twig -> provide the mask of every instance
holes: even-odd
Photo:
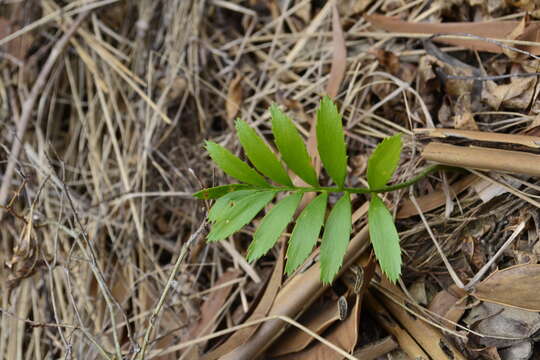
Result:
[[[158,316],[165,302],[167,296],[171,288],[175,278],[182,263],[190,247],[199,237],[203,232],[206,225],[206,221],[203,221],[197,230],[191,236],[182,247],[179,255],[173,269],[170,274],[168,280],[159,300],[150,318],[148,327],[145,334],[140,354],[139,359],[144,360],[146,351],[150,340],[150,336]]]
[[[49,57],[45,63],[27,99],[22,106],[22,113],[17,123],[17,132],[15,138],[14,136],[9,158],[0,189],[0,204],[5,203],[19,154],[21,150],[23,142],[23,138],[35,105],[37,99],[47,82],[49,75],[68,42],[82,23],[91,12],[87,11],[80,14],[76,20],[66,33],[62,37],[53,48]],[[4,212],[0,210],[0,221]]]

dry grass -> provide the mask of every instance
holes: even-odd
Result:
[[[316,7],[308,0],[291,2],[283,12],[277,2],[213,0],[209,1],[184,0],[63,2],[52,0],[28,0],[0,6],[0,35],[31,25],[0,51],[0,173],[2,177],[0,220],[0,357],[7,359],[104,359],[136,358],[144,347],[150,359],[191,359],[194,353],[186,351],[160,356],[160,351],[240,322],[271,273],[272,254],[254,266],[243,259],[247,243],[244,236],[219,244],[205,245],[202,228],[207,208],[189,195],[202,186],[226,183],[227,179],[209,164],[201,140],[210,138],[237,152],[241,151],[233,133],[232,119],[237,115],[255,126],[261,134],[269,133],[267,106],[276,101],[294,117],[307,137],[314,111],[328,81],[333,51],[331,5]],[[379,140],[398,131],[410,135],[413,129],[440,123],[432,118],[442,104],[423,84],[418,63],[425,54],[415,40],[386,36],[370,27],[358,12],[349,11],[363,1],[339,4],[347,48],[346,71],[337,99],[346,121],[352,186],[363,186],[366,157]],[[405,258],[405,283],[427,277],[435,289],[452,282],[426,230],[428,225],[460,276],[472,274],[460,250],[462,238],[471,234],[471,228],[525,216],[524,204],[538,192],[538,185],[531,180],[516,194],[501,195],[496,202],[482,203],[472,190],[460,194],[451,216],[442,209],[425,214],[425,223],[416,217],[399,221]],[[441,1],[430,7],[419,1],[367,1],[367,13],[406,14],[411,19],[438,19],[448,13]],[[237,285],[216,312],[209,329],[194,334],[205,298],[224,287],[219,281],[231,266],[239,271],[232,283]],[[535,118],[488,108],[477,114],[480,129],[514,131]],[[408,135],[399,180],[407,179],[421,164],[417,142]],[[405,72],[393,74],[374,50],[384,47],[399,55]],[[417,197],[430,192],[437,185],[454,181],[434,176],[415,187]],[[69,43],[44,75],[50,52],[63,36]],[[507,228],[494,228],[479,237],[509,235]],[[89,12],[79,28],[73,25],[78,15]],[[407,191],[388,197],[396,205]],[[42,87],[33,90],[41,74],[46,77]],[[7,18],[14,19],[13,29],[7,25]],[[538,241],[537,235],[529,234],[529,241]],[[10,162],[14,171],[7,176]],[[495,252],[486,245],[486,254]]]

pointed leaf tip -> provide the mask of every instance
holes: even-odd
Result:
[[[249,126],[246,122],[240,119],[236,119],[236,128],[239,140],[248,158],[251,162],[260,172],[279,184],[291,186],[292,182],[287,173],[276,156],[260,136],[258,136],[254,129]]]
[[[298,217],[290,238],[287,253],[287,261],[285,271],[288,275],[293,273],[307,258],[311,253],[317,242],[324,220],[327,205],[328,193],[323,192],[310,202],[301,213]]]
[[[325,96],[321,101],[317,114],[317,121],[316,130],[318,151],[325,169],[336,184],[341,188],[343,188],[347,170],[347,160],[345,139],[341,116],[338,111],[337,107],[329,97]]]
[[[280,152],[282,158],[289,168],[297,174],[301,178],[309,184],[313,186],[318,186],[318,182],[317,175],[313,167],[311,159],[307,151],[305,144],[303,140],[291,119],[287,116],[274,104],[270,108],[272,120],[272,131],[274,135],[276,144]]]
[[[400,159],[402,144],[401,134],[398,134],[385,139],[380,143],[377,146],[369,158],[367,172],[367,176],[369,187],[373,189],[384,187],[392,177],[396,169]]]
[[[385,273],[389,280],[395,283],[401,274],[401,251],[399,243],[399,236],[391,214],[382,201],[376,194],[373,194],[370,203],[368,211],[368,223],[371,242],[377,259],[383,272]]]
[[[247,164],[234,155],[228,150],[216,143],[211,141],[206,141],[206,148],[213,161],[227,174],[232,177],[249,184],[265,187],[269,187],[269,185],[259,173],[258,173]]]
[[[320,252],[321,281],[327,284],[331,283],[338,272],[342,264],[344,256],[346,252],[350,237],[352,226],[351,201],[349,193],[345,193],[336,203],[330,213],[326,222]]]

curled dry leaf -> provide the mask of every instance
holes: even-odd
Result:
[[[300,317],[299,322],[314,332],[320,335],[331,325],[340,319],[340,311],[335,301],[329,301],[322,304],[318,304],[313,306],[304,314]],[[269,350],[269,355],[273,357],[298,352],[306,348],[314,339],[308,334],[295,327],[290,327]]]
[[[434,297],[428,307],[429,310],[441,316],[445,319],[450,322],[444,324],[452,329],[455,329],[455,325],[462,317],[466,309],[466,304],[461,302],[466,299],[466,294],[454,284],[447,289],[439,291]]]
[[[243,96],[242,83],[243,75],[239,74],[229,83],[226,104],[227,119],[230,120],[234,119],[239,112],[240,106],[243,100]]]
[[[540,282],[540,264],[524,264],[510,267],[502,270],[496,271],[483,281],[477,285],[472,295],[480,300],[505,305],[531,311],[540,311],[540,297],[534,292],[530,290],[537,287]]]
[[[348,317],[342,322],[333,327],[324,338],[339,347],[351,353],[357,343],[361,304],[362,305],[361,296],[357,295],[355,297],[355,304]],[[343,356],[324,344],[317,342],[311,347],[303,351],[279,358],[285,360],[342,360]]]

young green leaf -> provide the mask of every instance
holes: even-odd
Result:
[[[373,194],[371,198],[370,205],[368,211],[368,219],[370,239],[377,259],[383,272],[387,275],[388,279],[395,283],[399,277],[401,272],[401,252],[399,242],[399,237],[391,214],[377,194]]]
[[[291,119],[281,112],[276,105],[272,105],[270,109],[272,120],[272,131],[274,135],[276,144],[280,152],[283,159],[289,168],[309,184],[313,186],[318,186],[317,176],[303,140],[302,139]]]
[[[208,242],[218,241],[226,238],[240,229],[249,222],[272,200],[275,195],[275,191],[257,191],[246,196],[242,197],[228,214],[213,225],[211,230],[207,238]]]
[[[254,194],[258,190],[239,190],[227,194],[218,199],[211,208],[208,213],[208,217],[209,221],[215,223],[219,221],[228,216],[229,213],[234,210],[240,200],[245,197],[251,194]]]
[[[259,173],[258,173],[248,165],[226,149],[214,142],[206,141],[206,148],[214,162],[227,174],[241,181],[254,185],[268,187],[269,185]]]
[[[225,185],[209,188],[203,189],[191,195],[197,198],[204,200],[217,199],[227,194],[238,190],[249,189],[257,189],[253,185],[245,184],[228,184],[230,185]]]
[[[310,202],[298,217],[289,241],[287,252],[287,261],[285,270],[287,274],[293,273],[305,260],[310,254],[316,244],[324,219],[328,196],[328,193],[323,192]]]
[[[385,139],[375,148],[368,161],[367,174],[368,183],[370,188],[375,189],[380,188],[385,186],[387,182],[391,179],[393,174],[396,169],[399,162],[402,145],[401,134],[398,134]]]
[[[253,240],[248,248],[247,261],[252,261],[256,260],[268,252],[274,245],[283,231],[291,220],[298,205],[303,195],[302,193],[293,193],[280,201],[274,206],[262,220],[260,225],[256,231]]]
[[[333,180],[340,188],[343,187],[346,174],[347,159],[345,142],[341,116],[338,111],[336,106],[327,95],[322,100],[319,108],[317,112],[317,124],[316,128],[318,151],[325,169]]]
[[[325,225],[322,242],[320,249],[320,257],[321,279],[323,283],[331,283],[342,264],[343,260],[349,241],[352,227],[351,216],[351,205],[349,193],[345,193],[334,206],[329,215]]]
[[[277,183],[284,185],[292,186],[292,182],[282,165],[275,155],[266,144],[245,121],[238,119],[236,122],[237,133],[240,141],[248,158],[259,171]]]

